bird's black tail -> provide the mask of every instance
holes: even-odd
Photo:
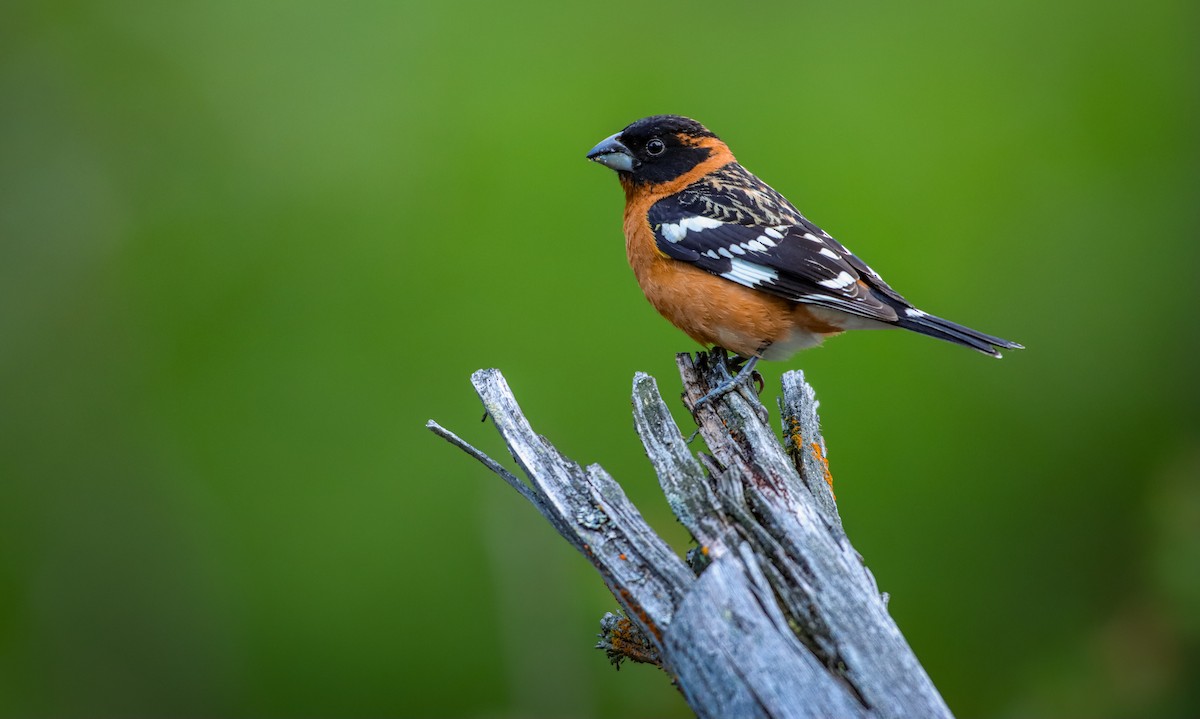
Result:
[[[1000,349],[1024,349],[1021,344],[985,334],[947,320],[915,310],[900,310],[900,316],[895,324],[899,327],[968,347],[997,358],[1001,357]]]

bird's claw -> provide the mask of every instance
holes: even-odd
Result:
[[[759,393],[766,386],[760,374],[755,371],[754,366],[757,362],[757,356],[745,360],[745,364],[735,376],[723,382],[696,401],[693,405],[692,410],[693,414],[703,405],[720,397],[736,389],[739,384],[743,384],[747,382],[759,384]]]

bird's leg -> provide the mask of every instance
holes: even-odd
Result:
[[[752,379],[755,375],[754,368],[759,358],[755,356],[746,360],[740,371],[732,378],[723,382],[703,396],[694,404],[692,409],[693,413],[705,403],[720,397],[735,389],[738,385]]]
[[[740,355],[735,355],[728,361],[727,366],[736,371],[741,371],[748,358]],[[765,382],[761,374],[752,368],[753,376],[757,389],[756,394],[761,395],[765,388]]]
[[[732,353],[717,344],[708,354],[710,364],[715,367],[719,364],[726,374],[730,377],[737,375],[749,358],[740,354]]]

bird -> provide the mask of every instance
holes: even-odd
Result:
[[[1020,344],[971,329],[920,310],[898,293],[872,268],[800,212],[790,201],[741,165],[724,142],[698,121],[679,115],[655,115],[638,120],[594,146],[585,157],[615,171],[626,196],[623,224],[627,257],[643,293],[658,312],[699,344],[732,351],[743,364],[739,372],[697,401],[692,410],[750,379],[758,360],[781,361],[847,330],[901,328],[964,346],[999,359],[1002,349],[1024,349]]]

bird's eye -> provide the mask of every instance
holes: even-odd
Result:
[[[664,142],[657,138],[653,138],[647,142],[646,147],[648,154],[655,156],[662,154],[666,148]]]

